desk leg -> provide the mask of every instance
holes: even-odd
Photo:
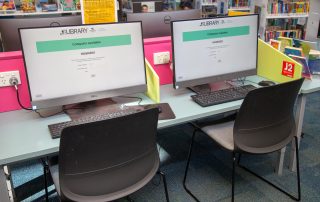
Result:
[[[295,118],[296,124],[296,129],[298,140],[298,148],[300,144],[300,142],[303,122],[305,109],[306,101],[306,95],[304,94],[300,95],[299,95],[297,103],[297,109]],[[295,142],[294,138],[291,144],[290,160],[289,169],[292,171],[296,171],[296,164],[295,145],[294,140]]]
[[[3,167],[1,165],[0,167],[0,201],[3,202],[10,202],[9,193],[7,185],[6,177],[4,171]]]

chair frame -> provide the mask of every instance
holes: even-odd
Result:
[[[291,194],[280,187],[274,184],[256,173],[244,166],[240,164],[241,154],[244,154],[243,153],[232,151],[232,179],[231,177],[232,188],[231,193],[232,191],[232,196],[231,201],[233,202],[234,201],[235,179],[235,175],[236,165],[260,179],[267,183],[278,190],[290,197],[292,199],[296,201],[300,201],[301,199],[301,192],[300,177],[299,160],[299,156],[298,141],[297,136],[294,136],[295,141],[296,155],[297,159],[296,162],[297,174],[297,178],[298,196],[297,197]],[[185,190],[195,201],[200,202],[200,200],[191,192],[186,183],[188,171],[190,164],[191,157],[195,136],[197,132],[203,132],[200,127],[193,123],[190,124],[195,128],[195,129],[192,135],[191,142],[189,148],[188,156],[187,161],[186,167],[183,180],[183,186]],[[237,154],[239,154],[238,161],[237,160]],[[255,154],[258,155],[262,155],[260,154]]]

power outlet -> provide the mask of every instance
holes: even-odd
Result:
[[[21,84],[21,81],[19,71],[9,71],[5,72],[0,72],[0,87],[13,86],[10,81],[10,78],[12,82],[12,79],[16,78],[18,82],[18,84]]]
[[[154,59],[154,63],[155,65],[162,64],[166,64],[170,62],[170,52],[168,51],[166,52],[162,52],[154,53],[153,55]]]

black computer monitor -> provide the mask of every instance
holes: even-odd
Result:
[[[54,16],[50,16],[34,17],[25,17],[21,18],[17,17],[0,17],[0,30],[2,46],[3,51],[16,51],[21,50],[21,44],[18,31],[19,28],[36,27],[58,26],[63,25],[82,25],[81,19],[81,15]]]
[[[188,87],[247,76],[256,74],[257,62],[258,26],[258,15],[253,15],[230,17],[223,17],[207,19],[192,20],[178,21],[172,22],[172,36],[173,56],[174,88]]]
[[[132,10],[134,13],[149,12],[158,12],[163,11],[163,1],[161,0],[133,0],[132,3]]]
[[[31,98],[31,103],[34,110],[41,108],[45,108],[89,101],[146,91],[146,81],[141,22],[133,22],[131,23],[119,23],[73,26],[38,28],[27,28],[19,29],[22,43],[22,47]]]
[[[165,36],[169,36],[171,35],[171,31],[170,22],[176,20],[197,19],[201,18],[201,10],[197,9],[192,9],[188,10],[172,11],[167,11],[152,13],[128,13],[127,16],[127,20],[128,22],[133,21],[142,21],[143,29],[143,37],[146,38],[160,37]]]

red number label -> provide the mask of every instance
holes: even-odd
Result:
[[[282,75],[293,78],[294,74],[294,70],[295,64],[290,62],[284,61],[283,62],[282,71]]]

